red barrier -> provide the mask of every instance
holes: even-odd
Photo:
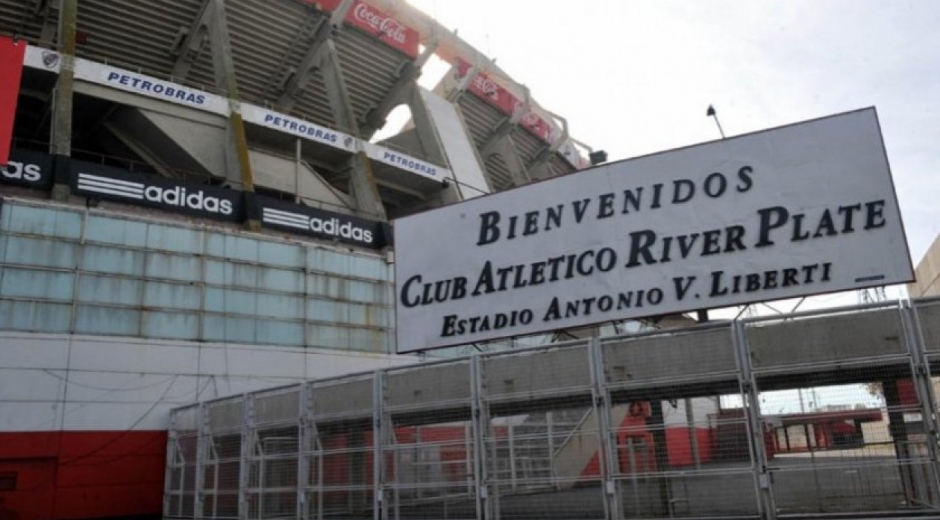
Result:
[[[27,43],[23,40],[14,40],[8,37],[0,36],[0,165],[7,165],[12,142],[13,128]]]

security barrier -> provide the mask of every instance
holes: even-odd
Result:
[[[785,518],[865,518],[890,514],[894,518],[923,518],[940,516],[937,389],[940,378],[940,299],[878,304],[703,324],[695,327],[573,341],[525,350],[479,354],[245,394],[176,409],[171,417],[164,512],[166,518],[452,519]]]

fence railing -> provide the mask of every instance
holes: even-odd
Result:
[[[940,383],[940,300],[887,303],[701,325],[697,327],[582,340],[518,351],[487,353],[239,395],[174,410],[168,445],[165,509],[166,518],[452,519],[787,518],[938,517],[940,510],[937,388]]]

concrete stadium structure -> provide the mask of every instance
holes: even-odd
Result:
[[[583,169],[591,149],[571,138],[564,119],[538,104],[527,89],[456,35],[400,0],[177,0],[169,3],[122,0],[0,0],[0,37],[27,41],[10,164],[0,174],[0,518],[471,518],[798,517],[811,515],[929,517],[938,513],[936,396],[927,381],[938,375],[937,302],[874,306],[785,320],[720,323],[675,333],[596,337],[519,352],[496,352],[415,366],[418,356],[395,356],[392,218]],[[866,409],[822,415],[817,401],[803,413],[803,394],[815,389]],[[374,138],[393,110],[406,105],[411,123],[384,141]],[[436,59],[451,67],[434,89],[417,84],[423,68]],[[882,396],[876,406],[862,384]]]
[[[16,113],[11,161],[0,176],[0,465],[0,514],[28,518],[93,518],[161,514],[168,410],[180,405],[238,392],[415,361],[395,355],[389,218],[579,169],[589,149],[570,139],[564,120],[539,105],[525,88],[450,31],[402,1],[184,0],[169,2],[94,0],[35,1],[0,0],[0,36],[28,42]],[[412,122],[401,132],[381,142],[373,138],[393,109],[408,106]],[[452,69],[434,90],[422,89],[416,82],[428,60],[441,60]]]

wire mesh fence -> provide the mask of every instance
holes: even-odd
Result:
[[[166,518],[327,519],[490,519],[755,518],[935,518],[940,516],[937,389],[940,384],[940,300],[923,300],[712,323],[689,328],[582,340],[511,352],[487,353],[250,393],[174,410],[169,438],[164,508]]]

